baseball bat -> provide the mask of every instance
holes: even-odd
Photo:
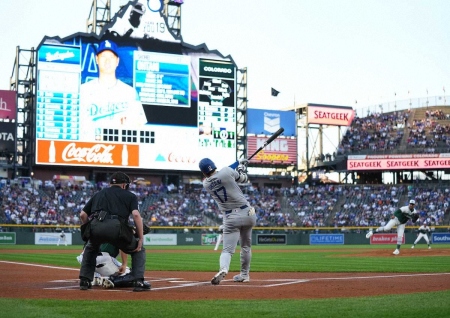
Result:
[[[218,234],[220,235],[218,236],[216,244],[214,249],[215,251],[219,249],[218,248],[222,240],[222,234]]]
[[[281,127],[260,147],[248,158],[246,159],[248,160],[252,159],[252,158],[268,145],[280,135],[284,132],[284,128]]]

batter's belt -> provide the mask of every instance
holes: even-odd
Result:
[[[248,207],[247,205],[244,205],[238,208],[233,209],[224,211],[224,212],[226,215],[232,213],[232,212],[238,210],[236,209],[240,209],[242,210]]]

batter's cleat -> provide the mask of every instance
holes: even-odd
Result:
[[[134,286],[133,292],[138,292],[147,291],[151,289],[151,284],[149,282],[142,280],[138,280],[134,282]]]
[[[224,279],[227,274],[227,270],[226,269],[222,269],[212,278],[211,283],[211,284],[215,285],[219,285],[222,280]]]
[[[373,231],[371,230],[366,234],[366,238],[368,239],[373,235]]]
[[[92,282],[92,286],[102,286],[103,282],[103,279],[100,277],[94,277],[94,280]]]
[[[88,279],[84,278],[81,278],[80,281],[80,290],[87,290],[92,288],[92,284],[91,283]]]
[[[236,275],[233,277],[233,281],[236,282],[248,283],[250,280],[250,279],[249,275],[244,275],[238,274],[240,275]]]
[[[414,244],[412,247],[411,245],[411,249],[414,249],[415,248]]]
[[[392,253],[395,255],[399,255],[400,253],[401,252],[397,249]]]
[[[110,289],[114,288],[114,284],[110,278],[103,278],[103,280],[102,285],[104,289]]]

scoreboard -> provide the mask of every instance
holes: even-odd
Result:
[[[66,38],[52,37],[43,39],[37,49],[36,132],[36,165],[94,166],[149,169],[198,171],[198,162],[205,157],[212,158],[218,167],[228,166],[236,160],[236,80],[237,67],[230,56],[224,56],[216,50],[211,51],[203,44],[196,46],[184,43],[181,38],[171,32],[165,16],[147,2],[129,1],[102,30],[100,35],[77,33]],[[100,47],[113,52],[115,56],[114,63],[105,62],[109,54],[97,54]],[[110,71],[114,65],[115,81],[104,79],[105,66]]]

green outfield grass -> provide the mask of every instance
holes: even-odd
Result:
[[[89,301],[0,299],[0,317],[111,317],[115,316],[136,317],[222,317],[226,316],[255,317],[378,317],[450,317],[450,280],[450,276],[447,280],[449,290],[443,292],[421,293],[373,297],[294,300],[242,300],[180,301],[175,302],[161,301]],[[416,272],[420,273],[441,272],[450,272],[450,257],[442,256],[427,256],[419,251],[427,246],[416,246],[417,255],[406,257],[395,257],[391,255],[394,246],[367,246],[348,245],[341,246],[253,246],[252,272],[391,272]],[[147,246],[147,270],[152,271],[164,270],[183,271],[206,271],[217,272],[220,251],[213,251],[211,246]],[[58,247],[54,246],[19,245],[0,245],[0,260],[34,263],[80,268],[75,258],[81,251],[81,246]],[[376,249],[386,250],[386,257],[351,257],[357,254]],[[239,248],[233,258],[230,271],[238,272],[239,267]],[[450,249],[449,245],[434,245],[432,249]],[[56,250],[72,250],[73,253],[51,254]],[[189,252],[180,254],[180,248]],[[49,254],[41,252],[48,250]]]
[[[436,256],[430,257],[418,251],[426,248],[426,245],[416,247],[415,251],[418,256],[410,257],[395,257],[391,254],[395,246],[346,245],[332,246],[300,246],[285,245],[281,246],[253,246],[252,271],[257,272],[401,272],[450,272],[450,257],[442,256]],[[153,271],[163,270],[176,271],[180,270],[187,271],[209,271],[214,272],[218,270],[218,262],[220,251],[213,251],[213,247],[209,246],[146,246],[147,256],[146,270]],[[59,247],[54,246],[18,245],[0,245],[0,260],[26,262],[73,267],[77,268],[79,265],[75,258],[80,254],[82,246]],[[361,257],[360,253],[377,249],[386,250],[386,257]],[[239,248],[232,260],[230,271],[239,271],[240,266],[239,259]],[[68,250],[73,250],[73,253],[49,254],[42,253],[42,250],[56,251],[61,249]],[[434,245],[432,249],[450,249],[450,245]],[[189,253],[180,253],[179,249],[189,251]],[[14,251],[6,253],[6,249]],[[21,254],[20,250],[28,250]],[[33,254],[33,250],[40,251]],[[353,258],[352,254],[359,254]],[[404,250],[410,246],[404,246]]]

